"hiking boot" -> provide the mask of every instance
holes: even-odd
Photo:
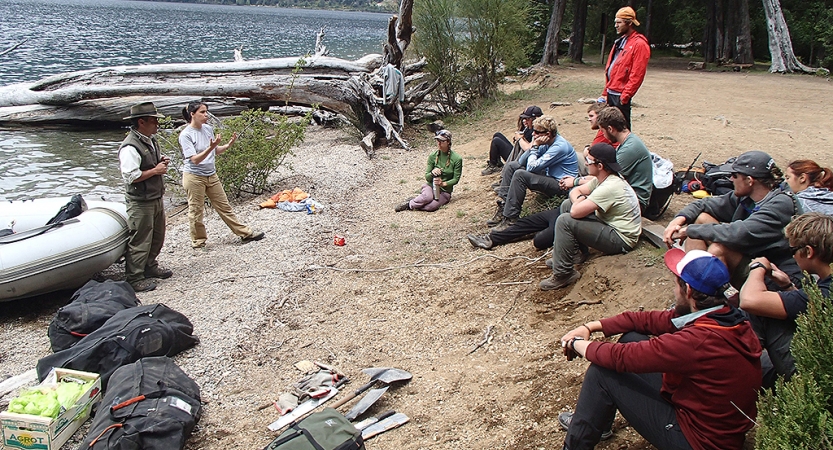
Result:
[[[585,253],[580,251],[573,257],[573,265],[579,265],[585,263],[589,257],[589,253]],[[552,258],[546,260],[546,266],[551,269],[553,268],[553,262]]]
[[[144,274],[146,278],[152,278],[165,279],[170,278],[174,273],[169,269],[162,268],[158,266],[153,267],[145,269]]]
[[[242,242],[246,243],[254,241],[258,241],[264,238],[265,234],[264,232],[258,231],[252,231],[252,233],[248,236],[241,238]]]
[[[410,199],[403,202],[405,203],[400,204],[395,207],[395,212],[399,212],[411,209],[409,203],[410,203]]]
[[[154,290],[157,286],[156,282],[149,278],[144,278],[144,279],[129,283],[135,292],[145,292]]]
[[[513,225],[517,222],[518,218],[514,218],[504,217],[503,220],[494,227],[494,231],[501,231]]]
[[[505,206],[505,202],[501,200],[497,200],[497,205],[495,213],[492,218],[487,221],[486,223],[489,227],[493,227],[498,225],[504,220],[503,211]]]
[[[490,175],[492,174],[501,172],[502,168],[499,166],[488,163],[486,167],[481,171],[481,175],[484,176]]]
[[[558,421],[563,430],[568,431],[570,425],[572,420],[573,412],[563,412],[558,415]],[[601,440],[606,440],[610,439],[613,435],[613,431],[612,428],[602,433]]]
[[[490,187],[493,189],[495,189],[499,187],[500,186],[500,182],[498,181],[499,182],[492,183]]]
[[[539,288],[544,291],[560,289],[568,286],[576,282],[581,276],[579,272],[574,269],[566,274],[558,275],[553,274],[553,275],[539,283]]]
[[[493,246],[492,240],[488,234],[483,235],[479,235],[469,234],[467,237],[472,246],[490,250]]]

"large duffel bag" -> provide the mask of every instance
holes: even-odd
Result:
[[[53,353],[72,347],[84,337],[101,327],[108,320],[119,311],[138,306],[140,302],[130,284],[124,281],[106,280],[102,282],[91,280],[73,294],[71,302],[57,311],[48,328],[48,333]]]
[[[86,437],[80,448],[87,450],[165,450],[182,449],[202,414],[199,386],[169,358],[164,356],[143,358],[134,363],[120,367],[110,378],[109,388],[94,419]]]
[[[332,408],[327,408],[322,411],[311,415],[293,425],[269,444],[262,450],[364,450],[365,446],[361,435],[361,431],[356,429],[341,413]]]
[[[103,390],[107,390],[108,379],[118,367],[134,362],[141,358],[151,356],[172,356],[197,344],[200,340],[193,334],[193,326],[186,317],[162,304],[156,304],[135,307],[118,312],[100,328],[84,338],[74,346],[40,359],[37,364],[37,374],[42,381],[53,367],[59,367],[97,373],[101,376]]]

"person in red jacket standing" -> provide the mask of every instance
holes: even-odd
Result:
[[[722,261],[705,251],[672,249],[665,254],[665,264],[675,276],[674,293],[676,304],[674,310],[625,312],[611,318],[590,322],[573,329],[560,339],[568,360],[575,356],[584,356],[592,363],[587,370],[574,413],[564,412],[558,416],[559,423],[567,430],[564,448],[571,450],[593,449],[612,422],[617,409],[634,430],[659,449],[725,450],[742,448],[746,432],[755,424],[757,392],[761,385],[761,347],[749,321],[742,312],[729,304],[724,296],[729,286],[729,271]],[[601,332],[606,336],[624,333],[618,343],[589,340],[592,332]]]
[[[632,129],[631,124],[631,100],[643,82],[651,52],[647,37],[637,32],[635,27],[641,25],[636,16],[636,12],[630,7],[622,7],[616,14],[614,26],[619,37],[614,43],[605,68],[606,72],[606,83],[602,95],[610,106],[614,106],[621,110],[626,119],[628,129]]]

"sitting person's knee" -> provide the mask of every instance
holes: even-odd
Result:
[[[719,223],[719,221],[708,213],[700,213],[696,219],[694,223],[697,224],[708,224]]]

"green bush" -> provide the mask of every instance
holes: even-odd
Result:
[[[291,120],[285,116],[267,111],[255,110],[246,110],[239,116],[227,119],[222,124],[218,132],[222,134],[224,143],[235,131],[240,136],[232,147],[216,159],[217,173],[226,190],[236,197],[246,193],[260,195],[267,189],[269,177],[285,164],[286,157],[292,154],[292,147],[303,141],[306,129],[312,119],[312,110],[299,120]]]
[[[792,353],[796,361],[797,373],[788,381],[778,380],[775,391],[766,391],[758,398],[758,429],[756,433],[755,448],[763,450],[822,449],[833,449],[833,403],[830,398],[833,393],[833,317],[831,300],[823,297],[817,286],[813,285],[804,285],[810,299],[807,312],[797,318],[797,330],[791,345]]]
[[[424,0],[415,4],[414,22],[419,33],[414,36],[414,47],[420,55],[426,58],[426,71],[439,81],[439,86],[435,92],[439,105],[447,112],[460,111],[468,100],[493,97],[504,75],[528,63],[526,48],[532,38],[527,25],[529,8],[528,2],[524,0]]]

